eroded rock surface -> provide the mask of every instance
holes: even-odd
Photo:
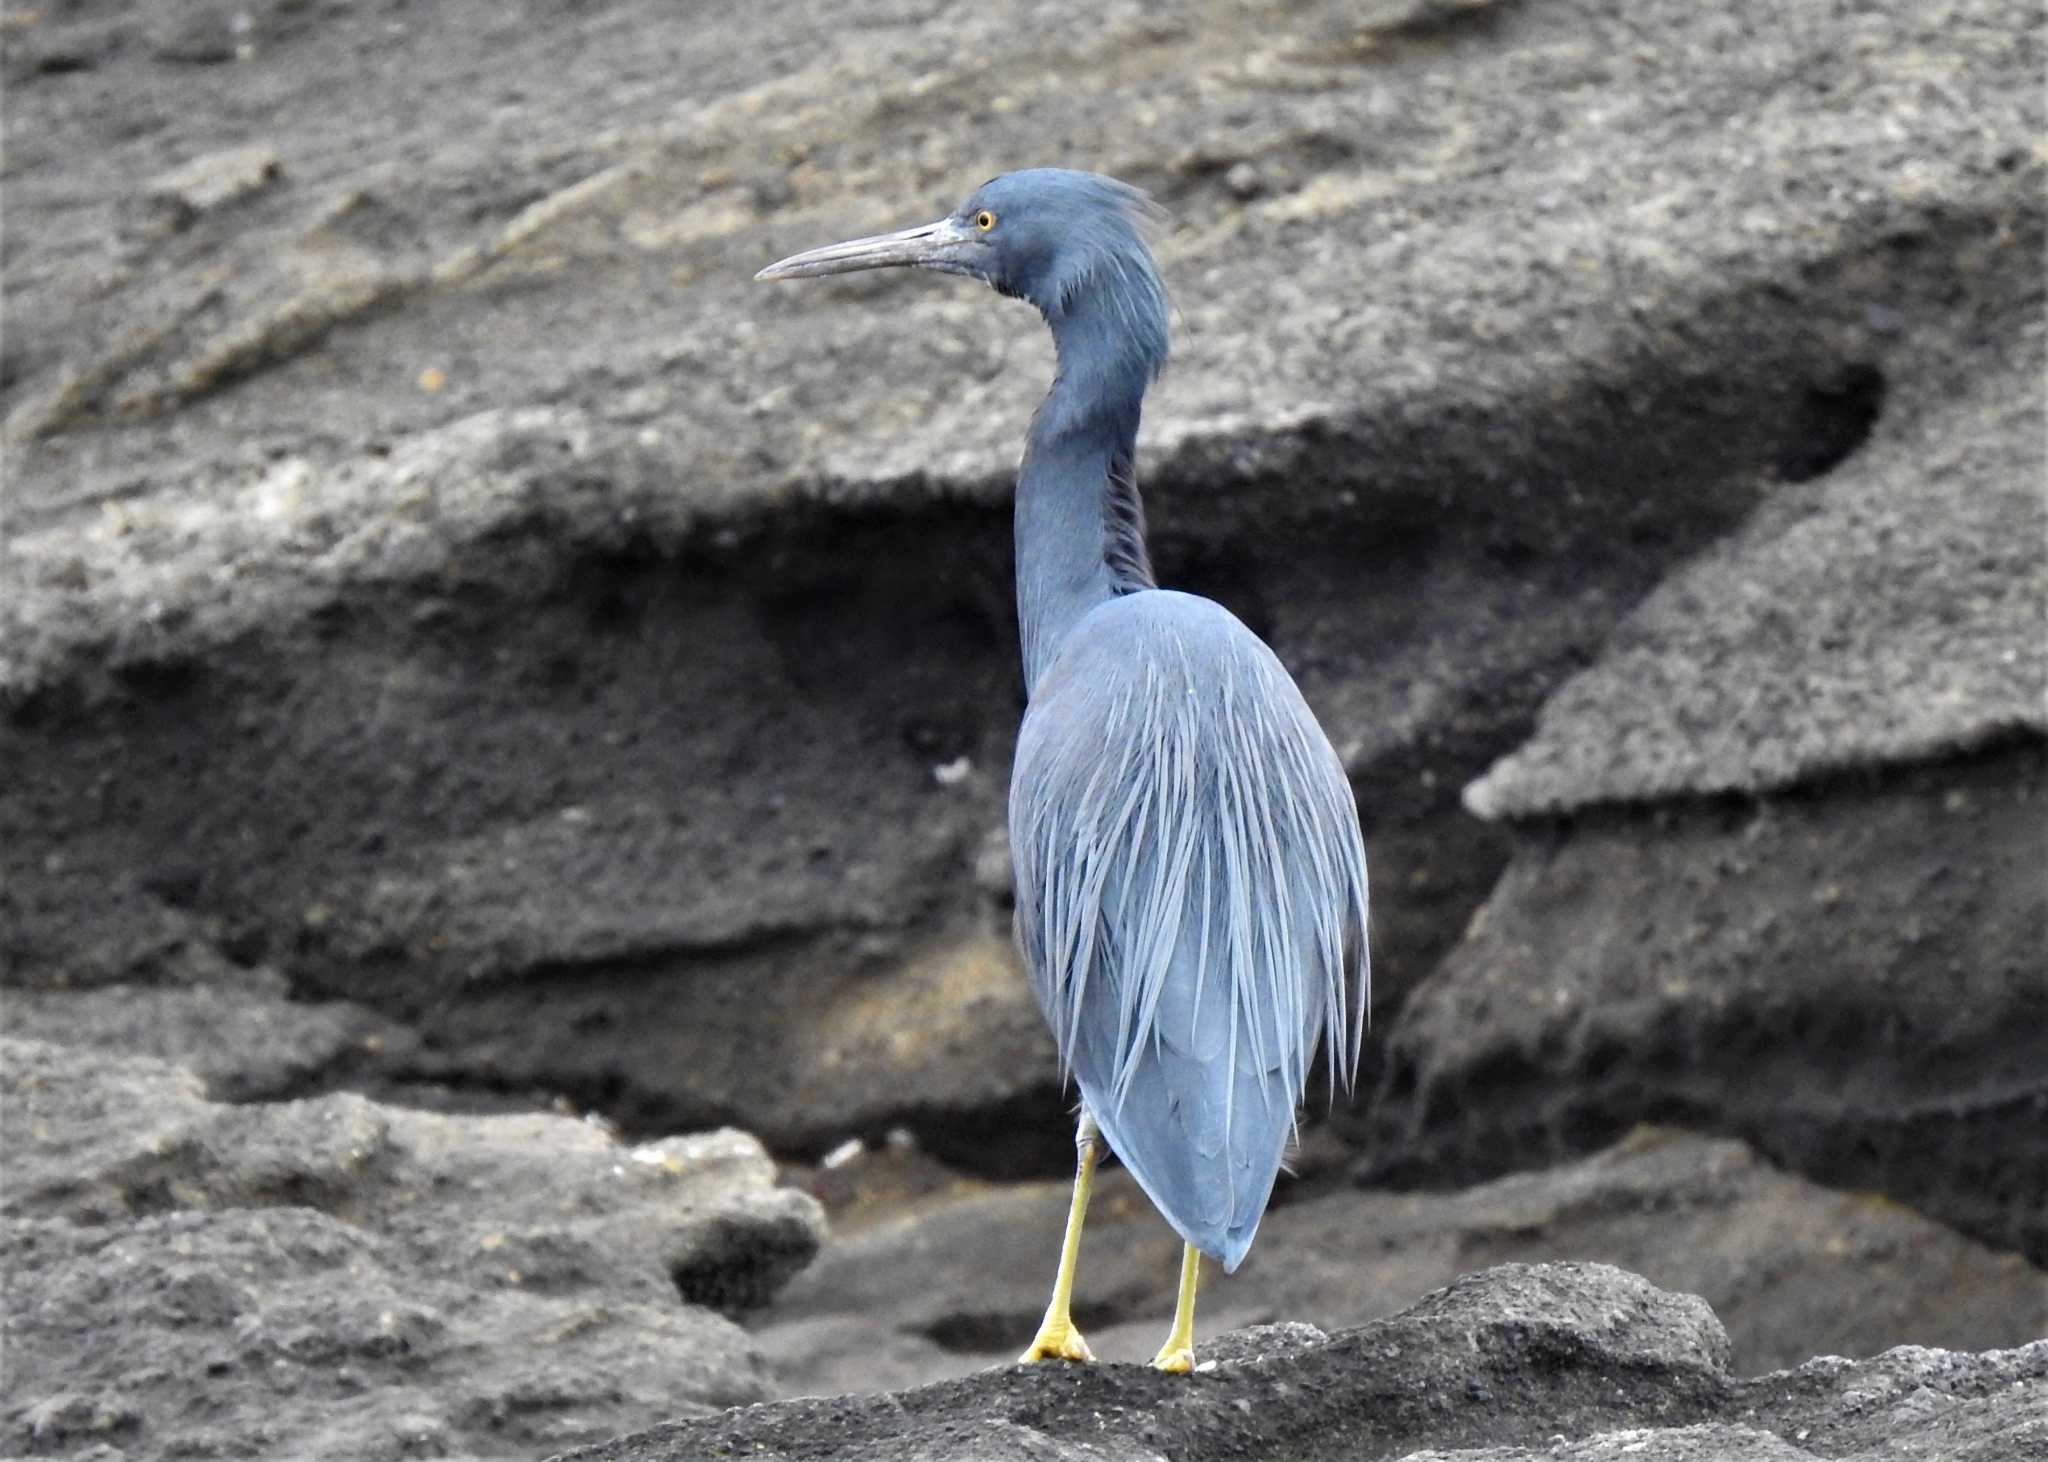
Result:
[[[1508,869],[1455,948],[1391,1023],[1376,1094],[1344,1124],[1370,1151],[1364,1179],[1446,1185],[1593,1149],[1638,1120],[1669,1121],[1735,1134],[1820,1181],[1892,1193],[1990,1242],[2048,1262],[2048,887],[2043,878],[2048,692],[2048,511],[2038,417],[2048,346],[2039,273],[1989,285],[2009,264],[2005,241],[2042,238],[2042,212],[2029,206],[1982,239],[1986,290],[1948,319],[1956,333],[1930,355],[1881,347],[1842,386],[1884,384],[1868,444],[1824,474],[1780,488],[1740,529],[1669,576],[1619,623],[1592,663],[1545,701],[1533,736],[1466,789],[1467,805],[1521,833]],[[1872,329],[1889,320],[1890,297],[1870,300]]]
[[[1795,1366],[1817,1354],[1867,1356],[1901,1343],[1992,1349],[2048,1336],[2048,1278],[2019,1255],[1978,1245],[1903,1207],[1868,1194],[1831,1192],[1771,1167],[1740,1142],[1646,1129],[1600,1155],[1450,1193],[1325,1192],[1290,1202],[1285,1186],[1240,1272],[1204,1278],[1200,1336],[1288,1321],[1342,1330],[1391,1314],[1463,1274],[1500,1263],[1582,1258],[1613,1264],[1709,1302],[1730,1333],[1730,1372],[1745,1375]],[[903,1388],[1011,1360],[1033,1333],[1046,1299],[1069,1194],[1050,1183],[994,1190],[933,1193],[899,1216],[864,1221],[854,1208],[818,1260],[749,1323],[782,1388],[799,1395]],[[1173,1314],[1180,1244],[1121,1169],[1100,1175],[1082,1252],[1074,1312],[1095,1353],[1113,1361],[1148,1361]],[[856,1163],[844,1181],[862,1182]]]
[[[2012,334],[2012,359],[1958,382],[1962,396],[1916,403],[1877,429],[1864,453],[1820,481],[1783,489],[1738,532],[1670,577],[1616,629],[1596,664],[1567,683],[1544,706],[1535,735],[1468,789],[1468,801],[1489,818],[1568,813],[1594,805],[1765,791],[1832,778],[1851,768],[1933,761],[2048,732],[2048,651],[2038,633],[2048,604],[2048,506],[2039,477],[2037,427],[2048,326],[2037,314]]]
[[[1241,1355],[1191,1377],[1169,1377],[1135,1365],[1006,1367],[897,1394],[790,1401],[667,1426],[570,1454],[580,1462],[653,1462],[721,1454],[788,1458],[1176,1458],[1359,1459],[1429,1457],[1735,1458],[1779,1462],[1846,1456],[1888,1462],[1948,1453],[1978,1459],[2031,1456],[2048,1436],[2048,1342],[1977,1355],[1905,1347],[1865,1361],[1830,1359],[1744,1381],[1727,1373],[1728,1340],[1705,1303],[1600,1264],[1498,1266],[1436,1291],[1401,1313],[1323,1338],[1291,1328],[1246,1335]]]
[[[626,1147],[587,1122],[551,1116],[458,1117],[389,1108],[349,1095],[246,1108],[212,1103],[191,1074],[156,1061],[2,1038],[8,1171],[4,1192],[7,1369],[0,1414],[10,1452],[77,1454],[105,1442],[134,1457],[271,1455],[369,1459],[416,1454],[516,1458],[661,1419],[773,1395],[760,1354],[727,1315],[761,1303],[815,1252],[823,1227],[814,1202],[774,1185],[774,1168],[752,1138],[725,1131]]]
[[[1333,1194],[1275,1211],[1240,1288],[1213,1288],[1211,1321],[1321,1320],[1222,1336],[1192,1387],[1124,1370],[1000,1372],[905,1395],[739,1413],[619,1442],[609,1455],[1088,1456],[1357,1455],[1556,1446],[1588,1456],[2023,1456],[2040,1441],[2041,1348],[1968,1356],[2022,1334],[2040,1272],[1926,1220],[2042,1257],[2041,567],[2042,61],[2038,15],[2016,0],[1702,6],[1683,0],[1221,7],[760,3],[686,21],[655,0],[534,9],[104,0],[0,16],[6,135],[5,515],[0,524],[0,962],[9,1032],[7,1448],[88,1454],[523,1455],[774,1391],[769,1355],[811,1386],[899,1385],[1009,1350],[1040,1304],[1060,1193],[983,1194],[850,1235],[754,1340],[713,1312],[757,1306],[819,1242],[814,1213],[735,1135],[632,1148],[560,1118],[428,1116],[334,1088],[489,1108],[561,1093],[648,1132],[738,1123],[798,1157],[897,1128],[982,1177],[1063,1169],[1071,1149],[1051,1048],[1009,954],[1001,806],[1017,711],[1006,486],[1050,358],[1029,317],[947,281],[876,276],[797,293],[748,282],[769,257],[932,214],[998,167],[1052,161],[1118,172],[1163,197],[1177,348],[1140,451],[1162,579],[1222,599],[1276,645],[1333,733],[1361,796],[1377,872],[1376,1101],[1339,1123],[1373,1179],[1435,1188],[1564,1160],[1463,1194]],[[1172,1273],[1171,1240],[1111,1177],[1087,1257],[1104,1347],[1149,1350]],[[1736,1349],[1698,1306],[1593,1270],[1497,1273],[1351,1331],[1472,1266],[1583,1245],[1723,1306]],[[1718,1130],[1822,1181],[1907,1199],[1920,1214],[1782,1177],[1738,1146],[1688,1140],[1576,1162],[1646,1117]],[[1733,1381],[1734,1372],[1897,1338],[1952,1345]]]
[[[1739,1133],[1780,1161],[1832,1183],[1891,1192],[1992,1243],[2048,1261],[2048,894],[2040,872],[2048,792],[2042,743],[2026,739],[1993,752],[1747,800],[1584,816],[1567,833],[1534,832],[1460,946],[1411,1001],[1389,1039],[1388,1069],[1370,1108],[1371,1180],[1466,1180],[1597,1146],[1634,1121],[1656,1119]]]
[[[1378,859],[1383,1014],[1455,943],[1513,844],[1457,801],[1646,592],[1788,483],[1825,481],[1876,429],[1901,464],[1925,455],[1911,425],[2024,349],[2039,293],[2038,53],[2023,5],[1710,8],[1658,5],[1296,7],[1281,28],[1247,12],[1089,11],[1085,48],[1055,6],[1027,26],[970,9],[870,14],[848,27],[775,3],[699,28],[645,2],[514,23],[482,3],[404,16],[258,6],[221,64],[193,65],[184,22],[124,5],[36,13],[11,28],[7,592],[0,596],[0,760],[33,772],[0,785],[0,949],[20,983],[142,980],[164,918],[181,914],[307,995],[364,1003],[427,1037],[434,1066],[488,1088],[549,1086],[658,1127],[733,1120],[803,1153],[899,1124],[989,1172],[1058,1168],[1066,1148],[1050,1052],[1008,958],[999,878],[981,877],[1017,715],[1004,498],[1017,440],[1049,366],[1034,323],[946,282],[877,277],[801,295],[749,283],[763,258],[942,208],[1001,161],[1082,161],[1153,187],[1177,214],[1161,252],[1178,307],[1176,368],[1153,403],[1143,465],[1164,578],[1221,597],[1280,648],[1348,758]],[[263,184],[168,231],[129,218],[162,175],[241,145],[248,108],[272,119]],[[1970,513],[1898,540],[1959,545]],[[178,76],[179,107],[152,105],[160,73]]]

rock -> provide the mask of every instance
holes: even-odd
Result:
[[[2041,945],[2022,824],[2043,775],[2024,620],[2040,529],[2010,485],[2036,466],[2044,161],[2038,18],[2014,0],[1526,5],[1340,0],[1186,17],[1115,4],[1022,27],[1004,7],[738,7],[695,29],[652,0],[557,8],[190,3],[8,14],[7,341],[0,348],[8,501],[0,538],[0,972],[10,1025],[76,1049],[9,1048],[43,1086],[9,1100],[7,1446],[95,1455],[522,1455],[773,1391],[766,1353],[871,1386],[973,1361],[1036,1316],[1062,1194],[923,1189],[927,1230],[856,1232],[894,1296],[828,1265],[751,1339],[721,1316],[771,1298],[820,1232],[750,1138],[624,1144],[559,1118],[435,1116],[348,1094],[243,1110],[208,1098],[308,1096],[346,1083],[477,1105],[561,1092],[644,1133],[740,1123],[799,1158],[896,1131],[984,1176],[1066,1168],[1068,1103],[1009,949],[1001,806],[1017,711],[1007,496],[1018,441],[1052,363],[1035,323],[953,283],[874,275],[798,295],[749,283],[766,258],[947,208],[999,158],[1085,161],[1159,192],[1178,350],[1140,450],[1163,578],[1224,600],[1278,647],[1332,731],[1365,806],[1375,862],[1381,1113],[1344,1123],[1381,1174],[1437,1183],[1598,1149],[1646,1114],[1734,1133],[1813,1176],[1883,1191],[2031,1252],[2039,1084],[2022,950]],[[1871,1196],[1820,1195],[1727,1146],[1657,1148],[1445,1195],[1324,1194],[1275,1211],[1254,1267],[1210,1293],[1218,1368],[1186,1385],[1131,1371],[1002,1373],[929,1391],[724,1417],[733,1441],[867,1455],[1397,1455],[1423,1448],[1685,1445],[1996,1456],[2032,1445],[2038,1358],[1925,1352],[1733,1382],[1728,1371],[1908,1337],[1977,1351],[2022,1325],[2033,1271]],[[1088,1260],[1105,1348],[1154,1345],[1173,1241],[1109,1179]],[[291,172],[187,230],[122,239],[119,213],[172,163],[248,144],[255,124]],[[1697,1308],[1595,1271],[1512,1272],[1325,1343],[1263,1322],[1365,1320],[1480,1262],[1587,1244],[1727,1306],[1732,1357]],[[1570,982],[1595,1029],[1525,1006]],[[1369,1285],[1330,1263],[1398,1236]]]
[[[1294,1321],[1336,1332],[1388,1315],[1470,1270],[1500,1263],[1587,1257],[1629,1269],[1668,1289],[1701,1295],[1727,1326],[1731,1372],[1749,1374],[1795,1365],[1816,1354],[1869,1355],[1903,1342],[1992,1347],[2023,1343],[2048,1331],[2048,1277],[2015,1254],[1985,1249],[1891,1202],[1825,1190],[1772,1168],[1741,1143],[1647,1129],[1593,1157],[1447,1194],[1334,1191],[1297,1198],[1284,1185],[1249,1257],[1236,1276],[1206,1275],[1198,1328],[1198,1360],[1224,1358],[1209,1338],[1232,1328]],[[851,1209],[819,1257],[751,1325],[784,1391],[802,1395],[895,1389],[961,1375],[1012,1359],[1030,1337],[1045,1303],[1068,1199],[1063,1184],[930,1193],[882,1220]],[[1121,1168],[1101,1173],[1081,1256],[1074,1313],[1095,1352],[1109,1360],[1149,1360],[1174,1308],[1179,1243]],[[842,1179],[855,1184],[864,1165],[889,1166],[880,1155],[850,1164]]]
[[[2039,297],[2038,55],[2032,28],[2002,0],[1749,15],[1669,1],[1621,6],[1309,5],[1280,33],[1252,13],[1197,29],[1119,12],[1079,59],[970,8],[921,25],[816,26],[797,49],[766,12],[687,42],[637,1],[509,32],[453,5],[395,20],[364,7],[325,9],[273,46],[282,10],[252,6],[253,61],[181,73],[191,93],[159,116],[130,56],[20,94],[9,330],[39,343],[7,401],[11,500],[0,606],[0,763],[0,919],[16,986],[66,981],[87,949],[124,985],[164,913],[158,874],[204,849],[180,908],[237,932],[306,997],[357,1002],[429,1036],[477,1084],[556,1087],[654,1128],[736,1120],[801,1155],[898,1126],[997,1173],[1065,1165],[1058,1077],[1002,946],[1008,919],[983,860],[1017,721],[1005,499],[1018,439],[1050,366],[1034,325],[940,281],[875,278],[798,297],[747,282],[765,257],[948,204],[990,167],[1083,137],[1090,161],[1167,193],[1184,226],[1161,240],[1180,348],[1141,452],[1164,577],[1237,608],[1293,665],[1353,770],[1378,865],[1381,1017],[1454,945],[1515,844],[1457,800],[1647,593],[1794,478],[1822,479],[1874,430],[1910,454],[1910,421],[2017,354]],[[231,238],[196,229],[108,274],[92,264],[105,220],[72,200],[133,197],[164,164],[238,143],[253,111],[294,176],[237,211]],[[906,174],[901,119],[983,83],[961,60],[1004,48],[1002,103],[932,130]],[[886,1020],[841,1043],[833,1016],[886,1008],[892,982],[916,1001],[983,991],[949,1023]],[[349,233],[285,205],[290,198],[375,198],[378,224]],[[1203,181],[1169,162],[1223,137],[1231,163]],[[1127,57],[1161,79],[1134,112]],[[366,65],[398,44],[427,71]],[[1240,163],[1262,191],[1231,196]]]
[[[210,65],[234,61],[243,54],[253,30],[251,12],[210,4],[186,4],[159,16],[151,28],[151,43],[154,55],[160,60],[195,65]]]
[[[1313,1325],[1296,1321],[1285,1321],[1247,1327],[1226,1332],[1202,1347],[1202,1360],[1205,1365],[1224,1366],[1262,1359],[1269,1359],[1298,1351],[1305,1351],[1327,1342],[1328,1335]]]
[[[1634,1427],[1573,1441],[1560,1438],[1543,1447],[1486,1447],[1448,1452],[1431,1449],[1409,1453],[1402,1462],[1527,1462],[1564,1459],[1568,1462],[1806,1462],[1814,1456],[1769,1433],[1748,1426],[1713,1423],[1664,1429]]]
[[[238,785],[178,815],[196,818],[177,843],[224,850],[253,805],[325,807],[349,785],[356,812],[310,818],[297,840],[314,862],[261,858],[232,875],[276,882],[259,903],[291,913],[285,925],[228,917],[255,955],[332,974],[331,996],[360,997],[403,1019],[418,1019],[430,992],[410,971],[423,958],[473,987],[437,1019],[436,1041],[493,1082],[585,1089],[593,1071],[639,1072],[609,1104],[645,1125],[698,1125],[739,1109],[782,1147],[817,1149],[906,1122],[933,1128],[932,1145],[1003,1168],[1063,1161],[1070,1144],[1049,1040],[1011,950],[1001,901],[962,882],[971,919],[962,927],[922,916],[930,886],[962,874],[997,812],[988,776],[947,788],[930,775],[957,748],[900,741],[855,784],[832,764],[854,708],[832,678],[851,661],[881,662],[887,640],[954,612],[965,581],[941,583],[906,562],[902,592],[875,592],[876,617],[849,611],[845,633],[804,651],[819,658],[810,708],[702,735],[641,766],[649,781],[629,787],[597,756],[587,779],[550,781],[488,829],[464,827],[478,785],[534,767],[530,734],[477,742],[451,720],[442,729],[468,743],[438,790],[415,783],[416,756],[385,742],[368,685],[328,684],[352,729],[315,755],[309,745],[258,750],[269,719],[233,713],[238,731],[186,721],[181,736],[242,735],[246,754],[209,762]],[[81,825],[58,861],[22,862],[4,890],[18,967],[65,985],[128,978],[186,904],[212,909],[221,863],[195,870],[177,853],[137,876],[125,835],[105,840]],[[350,489],[359,507],[411,496],[461,533],[495,534],[553,495],[556,469],[598,426],[574,413],[536,411],[470,422],[395,454]],[[279,592],[315,599],[357,576],[408,582],[443,551],[400,524],[333,537],[341,519],[306,512],[304,470],[285,463],[263,491],[270,510],[300,517],[319,554]],[[970,691],[995,700],[1008,663],[991,656],[974,684],[952,684],[925,663],[905,664],[879,731],[893,740],[923,726],[953,727]],[[663,742],[676,682],[655,663],[591,671],[641,700],[611,709],[599,743]],[[740,618],[732,656],[692,658],[696,705],[733,704],[756,656],[780,657],[783,629]],[[207,636],[240,637],[256,604],[226,581],[193,615]],[[604,570],[590,588],[656,606],[667,602],[666,572],[651,560],[636,571]],[[86,969],[62,922],[86,887],[99,908],[128,914],[94,925],[100,949]],[[507,663],[504,710],[583,740],[544,709],[532,720],[526,671]],[[80,802],[57,786],[13,791],[59,822],[80,817]],[[455,819],[441,839],[404,831],[426,798]],[[253,519],[207,519],[204,532],[228,553]],[[780,739],[761,782],[731,774]],[[431,621],[431,633],[464,635],[465,611]],[[572,639],[587,629],[584,608],[562,604]],[[664,639],[624,636],[669,664]],[[564,973],[505,983],[502,974],[535,967]],[[673,1059],[678,1030],[691,1031],[692,1059]],[[700,870],[684,898],[673,881],[682,868]],[[154,596],[183,581],[144,575]],[[1043,1117],[1024,1126],[976,1112]],[[632,534],[629,514],[604,532]],[[557,1033],[533,1042],[536,1019]],[[262,792],[280,774],[298,785]],[[792,940],[811,952],[792,966]]]
[[[0,1206],[9,1283],[7,1392],[0,1418],[17,1446],[73,1448],[103,1436],[132,1456],[212,1455],[229,1450],[366,1459],[418,1448],[507,1459],[770,1393],[762,1362],[742,1331],[708,1305],[737,1311],[764,1300],[816,1250],[822,1223],[810,1199],[774,1185],[775,1170],[754,1139],[728,1131],[626,1148],[590,1124],[553,1116],[451,1117],[379,1105],[351,1095],[253,1108],[212,1104],[191,1075],[155,1061],[11,1038],[0,1040],[11,1172]]]
[[[1745,1382],[1736,1393],[1737,1415],[1810,1447],[1814,1456],[1851,1456],[1876,1462],[1938,1456],[1958,1462],[1994,1462],[2038,1456],[2048,1438],[2048,1340],[1977,1355],[1905,1345],[1862,1363],[1824,1356],[1796,1368]]]
[[[1605,804],[1774,790],[1863,767],[1938,760],[2007,740],[2048,735],[2048,644],[2039,632],[2048,595],[2048,502],[2042,496],[2037,421],[2045,339],[2036,332],[2008,368],[1980,381],[1971,395],[1892,416],[1858,458],[1814,483],[1783,490],[1739,532],[1666,580],[1620,627],[1594,665],[1566,683],[1545,705],[1534,736],[1467,789],[1468,803],[1484,817],[1545,817]]]
[[[565,1455],[579,1462],[652,1462],[698,1456],[989,1457],[1171,1456],[1179,1462],[1251,1456],[1297,1462],[1403,1458],[1633,1462],[1815,1462],[1822,1457],[1901,1462],[1936,1456],[1983,1462],[2036,1456],[2048,1434],[2048,1340],[1979,1355],[1905,1346],[1862,1361],[1828,1358],[1743,1381],[1726,1373],[1727,1341],[1706,1305],[1603,1265],[1505,1265],[1463,1278],[1398,1314],[1315,1341],[1291,1331],[1268,1349],[1182,1379],[1162,1376],[1141,1365],[1005,1367],[894,1394],[781,1402],[673,1424]]]
[[[0,68],[10,86],[22,85],[42,78],[72,78],[106,63],[122,47],[124,27],[118,23],[109,24],[102,18],[38,11],[16,12],[0,30]]]
[[[1498,888],[1392,1030],[1372,1114],[1347,1124],[1372,1150],[1366,1173],[1386,1181],[1457,1182],[1594,1148],[1638,1120],[1675,1121],[1743,1136],[1773,1158],[1828,1183],[1892,1193],[1984,1240],[2048,1262],[2048,894],[2038,875],[2048,652],[2039,630],[2048,581],[2037,403],[2048,343],[2033,301],[2005,359],[1898,373],[1849,370],[1814,405],[1838,417],[1858,397],[1878,420],[1865,446],[1820,476],[1783,488],[1736,533],[1671,576],[1622,622],[1597,659],[1546,702],[1533,736],[1465,791],[1475,813],[1522,822],[1526,834]]]
[[[1401,1456],[1423,1437],[1464,1445],[1589,1432],[1653,1415],[1666,1426],[1705,1419],[1726,1393],[1726,1336],[1706,1305],[1604,1265],[1498,1267],[1432,1293],[1402,1314],[1302,1347],[1299,1334],[1275,1335],[1272,1349],[1192,1377],[1168,1377],[1145,1366],[1011,1366],[894,1395],[813,1399],[744,1408],[698,1422],[683,1421],[569,1454],[580,1462],[639,1462],[710,1455],[800,1455],[829,1439],[834,1455],[855,1461],[885,1457],[1240,1456],[1324,1458]]]
[[[205,154],[159,175],[149,183],[145,195],[155,208],[170,215],[178,227],[186,226],[200,215],[244,199],[273,184],[284,172],[276,149],[262,143]]]
[[[1461,1181],[1592,1148],[1640,1119],[1676,1121],[1743,1135],[1772,1158],[1832,1184],[1892,1193],[1986,1241],[2048,1262],[2048,991],[2039,953],[2048,945],[2048,900],[2037,861],[2048,764],[2038,743],[1729,805],[1695,804],[1587,817],[1561,839],[1534,834],[1459,949],[1409,1004],[1389,1039],[1388,1066],[1370,1112],[1368,1174],[1380,1180]]]
[[[193,986],[107,986],[76,990],[11,992],[7,1002],[9,1035],[153,1058],[192,1070],[215,1100],[242,1102],[289,1097],[352,1080],[372,1079],[383,1068],[430,1069],[411,1030],[349,1002],[302,1003],[288,1000],[283,980],[272,971],[263,977],[252,976]]]

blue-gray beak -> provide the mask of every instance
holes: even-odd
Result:
[[[887,234],[833,244],[788,257],[757,272],[758,281],[778,281],[892,267],[923,267],[956,274],[980,275],[970,259],[983,246],[971,228],[951,217],[935,222]]]

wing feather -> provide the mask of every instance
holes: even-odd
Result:
[[[1034,987],[1065,1063],[1112,1146],[1178,1230],[1233,1268],[1257,1229],[1319,1041],[1339,1084],[1352,1080],[1367,1001],[1367,883],[1354,801],[1338,760],[1285,669],[1259,640],[1218,606],[1190,596],[1149,590],[1112,601],[1086,619],[1039,684],[1021,731],[1010,800],[1019,938]]]

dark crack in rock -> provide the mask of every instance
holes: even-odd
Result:
[[[1639,1120],[1672,1121],[1741,1135],[1778,1160],[1831,1184],[1889,1192],[1993,1244],[2048,1258],[2048,896],[2039,872],[2048,765],[2040,742],[1749,801],[1588,816],[1563,835],[1533,834],[1459,948],[1412,1001],[1390,1035],[1387,1073],[1371,1107],[1369,1176],[1380,1181],[1464,1181],[1596,1147]]]

